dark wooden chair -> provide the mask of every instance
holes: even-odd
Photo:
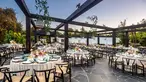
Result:
[[[34,82],[56,82],[54,81],[55,79],[54,75],[55,69],[56,68],[51,68],[53,69],[43,70],[35,70],[34,68],[34,77],[33,78]]]
[[[8,71],[10,69],[5,67],[0,67],[0,82],[4,80],[5,78],[4,79],[4,74],[1,72]]]
[[[27,71],[29,71],[29,69],[25,70],[17,71],[7,71],[3,72],[5,78],[4,82],[25,82],[31,79],[31,76],[25,76]]]
[[[136,73],[138,73],[138,69],[140,69],[142,71],[142,75],[145,76],[146,68],[146,60],[144,60],[140,59],[139,62],[136,63]]]
[[[60,81],[61,79],[61,82],[69,82],[65,80],[69,80],[71,82],[71,65],[68,63],[62,63],[60,64],[56,64],[55,75],[55,82],[56,82],[56,79]],[[66,77],[70,77],[67,79],[65,79]]]
[[[115,68],[116,70],[118,66],[121,66],[122,69],[123,62],[124,61],[120,60],[119,56],[112,56],[111,59],[111,66]]]
[[[96,61],[95,60],[94,56],[91,54],[88,56],[84,55],[87,57],[84,59],[87,66],[94,65]]]
[[[129,71],[130,70],[132,74],[133,76],[135,68],[136,63],[135,65],[135,59],[129,58],[122,58],[123,64],[122,69],[124,73],[126,69],[126,71]],[[128,69],[129,69],[129,70],[128,70]]]

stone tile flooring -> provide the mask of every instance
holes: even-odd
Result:
[[[97,59],[96,64],[94,66],[90,67],[73,67],[72,70],[72,82],[146,82],[146,77],[144,77],[136,75],[133,76],[129,73],[122,73],[121,70],[116,70],[112,68],[109,65],[108,67],[108,63],[107,59]]]

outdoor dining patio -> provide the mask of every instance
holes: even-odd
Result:
[[[49,16],[47,12],[49,7],[45,5],[48,3],[44,1],[40,2],[40,0],[35,0],[37,9],[41,8],[39,12],[44,11],[44,15],[40,14],[36,14],[29,11],[30,7],[26,4],[25,0],[14,0],[17,5],[25,16],[26,35],[25,37],[26,39],[25,44],[16,43],[21,39],[19,37],[18,41],[12,40],[8,43],[0,44],[0,82],[146,82],[146,48],[141,46],[131,45],[129,37],[131,37],[130,33],[135,34],[132,32],[142,32],[146,30],[146,22],[135,25],[128,26],[124,26],[124,25],[119,28],[114,28],[103,25],[96,25],[98,18],[94,17],[93,24],[75,21],[74,20],[89,10],[96,5],[103,1],[101,0],[86,0],[82,5],[80,4],[77,5],[77,9],[70,15],[65,19],[54,17]],[[77,25],[77,26],[93,28],[97,29],[101,29],[103,30],[98,30],[91,32],[77,31],[69,30],[69,25]],[[75,37],[79,37],[81,36],[86,39],[86,43],[81,43],[79,40],[78,43],[71,43],[68,38]],[[106,44],[100,44],[100,37],[111,37],[112,45]],[[50,21],[55,22],[61,23],[55,28],[49,28]],[[90,44],[90,43],[93,33],[97,39],[96,44]],[[59,36],[58,31],[63,32],[63,39],[61,42],[57,41]],[[122,36],[123,45],[117,43],[117,37]],[[17,37],[22,34],[18,33],[18,35],[14,31],[13,35],[17,35]],[[13,38],[8,36],[8,41]],[[70,36],[68,35],[74,32],[74,35]],[[38,25],[41,21],[42,25]],[[64,27],[64,30],[59,28]],[[33,36],[34,41],[31,40]],[[42,7],[47,9],[41,9]],[[75,36],[77,32],[78,36]],[[11,34],[12,32],[7,31]],[[138,41],[134,39],[131,40]],[[47,28],[49,29],[47,32]]]

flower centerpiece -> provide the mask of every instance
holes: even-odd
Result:
[[[30,57],[36,58],[45,56],[46,55],[45,51],[41,50],[31,50]]]
[[[11,39],[10,44],[16,44],[16,43],[13,39],[12,41]]]
[[[77,47],[75,47],[75,51],[80,51],[78,52],[82,51],[81,48]]]
[[[128,50],[127,53],[130,54],[137,54],[139,50],[135,48],[132,48]]]

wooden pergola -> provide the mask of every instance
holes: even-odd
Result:
[[[137,28],[144,27],[146,26],[146,24],[142,24],[129,26],[117,28],[108,27],[106,26],[102,26],[90,24],[85,23],[81,22],[73,21],[73,20],[81,15],[96,5],[102,1],[103,0],[88,0],[86,1],[77,9],[68,17],[65,19],[58,18],[54,17],[48,17],[52,19],[52,21],[57,22],[58,22],[62,23],[55,28],[50,28],[51,30],[55,30],[48,36],[51,37],[53,36],[56,37],[56,33],[57,29],[59,31],[64,31],[64,50],[65,52],[68,48],[68,42],[69,44],[68,37],[69,39],[68,34],[68,32],[77,32],[75,31],[70,31],[68,30],[69,24],[75,25],[88,27],[93,28],[103,29],[105,30],[97,31],[96,30],[97,34],[97,38],[98,38],[97,42],[99,45],[99,37],[103,35],[101,34],[112,34],[112,42],[115,47],[116,45],[116,33],[119,32],[125,32],[126,36],[125,35],[126,41],[126,46],[130,45],[129,44],[128,32],[142,31],[146,31],[146,28],[141,29],[137,29]],[[34,22],[33,18],[38,19],[38,17],[40,17],[44,19],[46,18],[42,15],[35,14],[31,13],[30,12],[27,6],[26,5],[25,0],[15,0],[15,1],[22,11],[26,17],[26,52],[30,52],[31,44],[30,35],[31,23],[35,29],[35,42],[37,42],[37,35],[41,34],[38,32],[36,32],[37,30],[36,31],[37,28]],[[90,33],[86,33],[87,41],[87,45],[89,45],[89,41]],[[62,27],[63,27],[64,25],[64,30],[59,29]],[[41,35],[46,35],[46,33],[42,32],[45,33]],[[81,33],[83,32],[78,32]]]

